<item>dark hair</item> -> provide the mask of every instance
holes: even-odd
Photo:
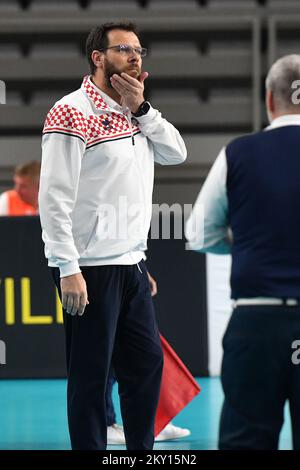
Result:
[[[92,75],[96,72],[96,67],[91,57],[93,51],[105,49],[108,45],[108,33],[113,30],[117,29],[132,32],[139,37],[139,33],[135,24],[130,22],[120,22],[116,23],[110,22],[94,28],[89,34],[86,41],[86,54],[90,67]]]

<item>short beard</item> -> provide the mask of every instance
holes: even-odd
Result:
[[[125,69],[120,69],[118,68],[114,65],[106,58],[104,58],[104,74],[105,80],[107,87],[112,89],[113,87],[111,83],[110,79],[114,74],[121,75],[121,73],[125,72],[130,74],[129,71],[130,71],[130,67],[124,68]],[[132,67],[133,69],[138,70],[140,76],[141,71],[139,67]]]
[[[111,83],[110,78],[115,74],[120,75],[122,72],[122,70],[120,70],[116,67],[110,62],[105,58],[104,61],[104,66],[105,64],[104,70],[104,74],[107,87],[112,89],[113,87]]]

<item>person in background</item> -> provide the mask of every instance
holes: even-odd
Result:
[[[0,195],[0,216],[27,216],[38,215],[38,196],[39,188],[40,166],[40,162],[32,160],[16,167],[13,178],[14,184],[14,188],[5,192]]]
[[[225,398],[220,421],[219,448],[223,450],[253,449],[270,450],[277,449],[280,433],[284,418],[284,404],[289,401],[292,425],[294,449],[300,449],[300,368],[293,356],[296,341],[300,338],[300,184],[299,180],[300,168],[299,150],[300,146],[300,106],[299,101],[300,55],[293,54],[281,58],[273,64],[266,78],[266,104],[270,125],[263,131],[240,137],[234,140],[221,150],[201,190],[186,226],[186,236],[192,249],[203,252],[232,253],[231,284],[233,304],[233,312],[223,339],[222,384]],[[196,224],[199,219],[200,207],[204,208],[204,223]],[[232,239],[227,231],[230,226],[232,231]]]

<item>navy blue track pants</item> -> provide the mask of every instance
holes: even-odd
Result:
[[[68,402],[68,420],[72,449],[104,450],[106,446],[107,425],[105,393],[110,366],[112,365],[119,385],[120,402],[127,449],[132,450],[148,450],[153,448],[154,436],[154,422],[159,396],[163,363],[163,356],[148,279],[146,265],[143,260],[138,264],[80,267],[87,284],[89,304],[82,316],[72,316],[64,311],[68,382],[67,398]],[[52,268],[52,274],[60,294],[59,268]]]

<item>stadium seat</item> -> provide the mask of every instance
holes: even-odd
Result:
[[[274,11],[279,12],[284,9],[286,13],[290,10],[295,11],[296,9],[299,13],[299,1],[297,0],[287,0],[283,1],[279,0],[268,0],[267,5],[271,10],[276,10]]]
[[[46,90],[34,92],[32,93],[30,103],[31,106],[46,106],[50,109],[55,103],[57,101],[65,94],[61,89],[59,90]]]
[[[195,0],[184,0],[186,1],[178,0],[150,0],[147,4],[147,8],[150,10],[155,9],[165,9],[170,11],[175,10],[186,10],[184,9],[192,10],[196,10],[200,8],[199,3]]]
[[[80,4],[75,0],[52,0],[54,1],[48,0],[32,0],[29,7],[31,11],[41,12],[48,11],[53,12],[62,10],[66,10],[71,12],[74,11],[80,11],[81,9]]]
[[[45,44],[35,44],[31,46],[30,53],[30,58],[49,57],[64,57],[67,59],[71,57],[73,58],[77,58],[81,57],[81,53],[77,44],[67,43],[49,43]]]
[[[22,56],[22,52],[18,44],[10,43],[0,43],[0,59],[8,58],[11,59],[20,59]]]
[[[285,39],[284,41],[283,39],[278,41],[277,54],[278,57],[289,54],[300,54],[300,44],[299,40],[289,40]]]
[[[22,7],[18,0],[1,0],[0,3],[0,14],[11,13],[22,11]]]
[[[239,89],[235,88],[215,88],[210,91],[209,98],[208,102],[212,104],[238,104],[247,103],[251,108],[252,95],[251,91],[247,88],[243,88]]]
[[[217,57],[218,56],[222,57],[226,56],[245,57],[250,57],[252,53],[251,45],[250,41],[248,42],[227,41],[221,40],[210,40],[208,44],[207,51],[209,55]]]
[[[250,10],[250,11],[254,9],[258,6],[258,3],[254,0],[209,0],[208,4],[208,8],[214,9],[227,10],[228,13],[233,13],[235,9],[244,10]]]
[[[151,58],[160,57],[169,57],[173,56],[179,57],[182,55],[192,57],[198,57],[199,53],[197,47],[196,42],[190,41],[172,41],[158,42],[154,41],[156,42],[151,43],[149,47],[149,54]]]
[[[20,106],[24,105],[24,102],[21,93],[20,93],[16,91],[11,91],[7,90],[6,95],[6,105],[11,106]]]
[[[117,0],[91,0],[88,5],[87,11],[94,11],[107,13],[108,10],[112,11],[115,16],[117,11],[128,12],[128,16],[140,10],[141,9],[138,2],[134,0],[123,0],[125,1]]]
[[[159,110],[160,104],[170,104],[179,103],[183,105],[189,103],[197,103],[200,101],[198,93],[196,89],[161,89],[153,89],[151,93],[151,102],[154,107],[157,106]]]

